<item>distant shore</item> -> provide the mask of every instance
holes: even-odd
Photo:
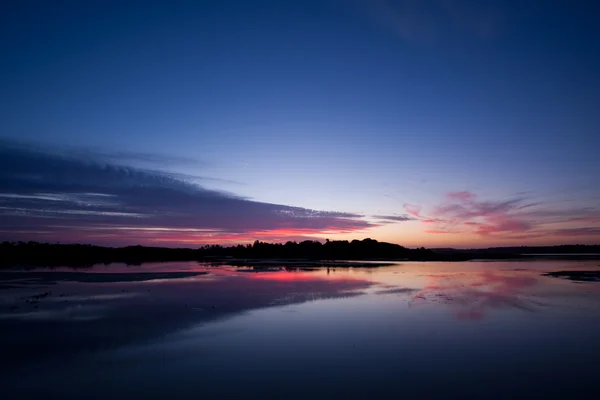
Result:
[[[77,244],[53,244],[33,242],[0,242],[0,267],[21,266],[60,266],[83,267],[99,264],[120,263],[135,265],[150,262],[194,261],[238,266],[267,267],[276,265],[296,267],[339,266],[373,267],[388,265],[392,261],[445,261],[452,262],[484,260],[583,259],[600,260],[600,245],[551,246],[547,247],[514,247],[464,250],[458,249],[431,249],[421,248],[411,249],[398,245],[369,239],[348,241],[328,241],[324,243],[313,241],[279,243],[273,244],[256,241],[254,244],[225,247],[217,245],[205,246],[196,249],[186,248],[171,248],[132,246],[116,248]]]

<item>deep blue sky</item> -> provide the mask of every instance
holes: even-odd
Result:
[[[82,179],[80,162],[95,163],[92,171],[118,168],[170,177],[201,192],[215,193],[222,215],[230,215],[230,199],[244,200],[248,224],[234,227],[225,222],[205,223],[209,207],[200,202],[185,212],[199,220],[185,228],[212,231],[211,236],[191,235],[154,214],[143,226],[170,230],[172,242],[184,238],[190,243],[312,237],[352,238],[366,236],[411,245],[461,245],[600,242],[600,156],[600,6],[590,1],[396,1],[324,0],[320,1],[11,1],[0,4],[0,134],[3,148],[2,208],[11,222],[1,227],[1,238],[19,236],[46,239],[85,227],[101,223],[80,219],[63,220],[65,213],[46,216],[49,200],[39,193],[80,193],[59,183],[65,179]],[[291,221],[262,225],[253,206],[291,207],[329,212],[323,224],[313,225],[317,217],[295,216]],[[106,185],[93,188],[90,183],[111,178],[89,175],[84,190],[115,196],[114,210],[131,209],[133,214],[155,213],[119,198],[123,193]],[[136,226],[105,213],[101,222],[103,228],[131,228],[130,236],[145,242],[163,238],[132,235]],[[120,242],[116,230],[105,237],[88,236],[88,241]],[[8,159],[28,159],[33,164],[14,169]],[[168,197],[160,196],[162,217],[170,207]],[[45,176],[62,161],[61,175]],[[72,211],[75,203],[62,202],[59,209]],[[36,175],[39,186],[23,183]],[[40,185],[40,177],[57,185]],[[144,187],[145,177],[131,186]]]

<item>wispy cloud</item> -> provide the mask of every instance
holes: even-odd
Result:
[[[416,218],[422,218],[421,213],[422,208],[421,206],[407,203],[404,203],[403,206],[407,213],[412,216]]]
[[[595,207],[565,208],[559,208],[523,195],[506,199],[497,200],[481,199],[474,193],[467,191],[448,192],[439,203],[425,210],[422,206],[411,204],[404,204],[405,211],[422,222],[426,233],[443,234],[470,233],[485,237],[490,236],[515,239],[524,239],[538,237],[545,235],[558,237],[563,236],[600,236],[600,208]]]
[[[600,226],[596,227],[587,227],[575,228],[559,229],[554,232],[555,235],[562,236],[589,236],[591,235],[596,236],[600,236]]]
[[[416,219],[408,215],[373,215],[372,218],[385,222],[395,223],[396,222],[403,222],[415,220]]]
[[[217,243],[221,240],[247,241],[255,235],[283,240],[288,237],[308,237],[313,235],[358,231],[379,225],[368,221],[358,214],[316,210],[254,201],[231,194],[204,188],[191,179],[164,171],[144,169],[108,162],[103,155],[96,157],[89,151],[84,159],[76,153],[65,154],[47,149],[34,149],[20,144],[0,141],[0,238],[8,240],[56,240],[112,243],[119,244],[128,239],[144,243],[156,241],[199,243]]]

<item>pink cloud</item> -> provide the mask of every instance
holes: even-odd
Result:
[[[407,213],[415,217],[420,218],[421,218],[421,215],[420,215],[422,208],[421,206],[407,203],[406,202],[403,206]]]
[[[551,237],[586,237],[592,242],[594,237],[600,236],[600,209],[590,208],[559,209],[546,207],[540,202],[534,202],[525,197],[518,197],[501,200],[480,199],[475,193],[468,191],[453,191],[445,194],[442,200],[439,204],[432,206],[428,213],[421,205],[409,204],[404,204],[405,210],[420,220],[425,226],[424,232],[432,234],[469,233],[484,237],[496,237],[505,239],[518,240],[537,238],[544,236]],[[568,223],[568,226],[556,228],[555,223]],[[578,223],[584,226],[571,226]]]
[[[499,216],[490,216],[486,218],[487,223],[478,224],[475,232],[481,235],[486,235],[503,232],[525,232],[532,229],[532,224],[528,222],[509,217],[505,215],[501,215]]]

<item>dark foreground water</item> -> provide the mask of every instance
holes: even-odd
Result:
[[[40,269],[29,271],[0,271],[0,391],[2,399],[59,398],[194,398],[198,399],[249,398],[600,398],[600,282],[582,282],[540,275],[545,272],[561,270],[600,270],[599,261],[408,263],[379,268],[249,271],[226,267],[213,268],[194,263],[168,263],[129,267],[117,264],[84,270]]]

